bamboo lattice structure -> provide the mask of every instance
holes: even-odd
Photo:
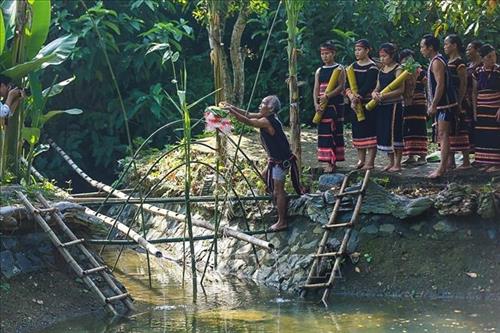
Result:
[[[91,185],[96,188],[106,192],[111,193],[115,196],[122,199],[127,199],[128,195],[105,184],[97,181],[93,179],[77,166],[71,158],[53,141],[49,138],[48,142],[69,165],[77,173]],[[238,239],[255,245],[270,251],[274,250],[274,246],[268,242],[251,236],[226,226],[222,226],[219,231],[220,236],[226,236],[233,237]],[[176,221],[183,222],[186,220],[186,216],[183,214],[161,208],[148,204],[133,204],[137,206],[142,206],[143,209],[150,213],[172,219]],[[213,231],[215,231],[215,226],[204,220],[197,218],[192,218],[193,225],[199,227]],[[137,200],[137,198],[131,198]]]

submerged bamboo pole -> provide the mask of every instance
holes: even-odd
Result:
[[[99,239],[87,239],[86,242],[90,244],[115,245],[119,245],[132,246],[138,244],[134,240],[126,239],[117,240]],[[148,243],[155,244],[176,243],[189,241],[189,237],[171,237],[169,238],[147,239]],[[281,232],[285,230],[270,230],[262,229],[260,230],[249,231],[247,235],[258,235],[274,233]],[[214,234],[205,235],[195,236],[193,238],[194,241],[208,240],[214,238]],[[81,218],[81,216],[77,214],[76,218]],[[81,219],[86,220],[86,217]]]
[[[70,166],[78,174],[90,184],[96,188],[112,194],[119,198],[127,200],[129,196],[124,193],[109,186],[93,179],[77,166],[71,158],[52,140],[48,139],[49,143]],[[244,233],[226,226],[222,226],[218,232],[221,235],[236,238],[240,240],[245,241],[270,251],[274,250],[274,246],[268,242],[248,235]],[[142,207],[147,211],[151,213],[181,222],[185,222],[187,217],[183,214],[161,208],[148,204],[143,204]],[[192,220],[192,225],[214,231],[215,227],[206,221],[193,217]],[[139,200],[136,198],[129,198],[132,199]],[[137,206],[141,204],[133,204]]]
[[[72,198],[67,200],[80,204],[89,205],[98,205],[102,204],[107,205],[119,205],[125,203],[131,204],[150,203],[184,203],[184,197],[150,197],[143,200],[131,198],[127,199],[115,198],[110,198],[106,200],[105,197],[86,197],[84,196],[76,197],[72,195]],[[227,199],[230,201],[248,201],[252,202],[257,201],[269,201],[273,198],[268,195],[264,195],[260,196],[249,196],[241,197],[231,196]],[[211,203],[216,201],[216,196],[191,196],[190,199],[192,203]],[[289,199],[297,198],[299,195],[287,195],[286,197]],[[220,196],[217,200],[220,201]]]
[[[109,225],[113,226],[121,232],[126,235],[146,250],[151,254],[159,258],[163,257],[162,252],[157,248],[146,240],[146,239],[122,223],[114,219],[102,214],[96,212],[86,207],[85,213],[89,215],[93,215],[101,221]]]

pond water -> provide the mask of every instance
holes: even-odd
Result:
[[[204,290],[199,290],[197,302],[193,303],[192,290],[189,284],[182,288],[182,269],[163,259],[159,266],[156,258],[152,274],[152,289],[150,289],[146,263],[144,256],[128,250],[120,260],[115,274],[120,281],[125,284],[135,299],[137,311],[130,319],[114,321],[108,319],[91,316],[61,323],[44,331],[53,333],[72,332],[269,332],[341,332],[364,333],[397,332],[500,332],[500,303],[482,303],[482,302],[387,300],[359,298],[331,297],[329,309],[324,307],[319,303],[320,296],[312,296],[304,299],[292,294],[285,294],[273,289],[258,286],[252,282],[226,278],[206,286]],[[116,251],[107,251],[104,257],[111,266],[116,259]]]

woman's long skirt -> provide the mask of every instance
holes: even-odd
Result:
[[[404,107],[403,122],[403,131],[404,153],[406,155],[426,155],[428,150],[427,124],[426,115],[427,111],[425,105],[410,105]]]
[[[484,107],[477,107],[477,120],[475,125],[473,134],[475,150],[475,161],[480,164],[500,165],[500,122],[496,122],[496,115],[498,108]]]
[[[387,153],[394,153],[395,150],[404,150],[403,135],[403,110],[401,102],[396,102],[398,103],[379,104],[375,110],[377,119],[376,123],[377,143],[377,149]]]
[[[331,105],[327,106],[321,121],[318,125],[317,155],[318,161],[334,164],[338,161],[345,161],[344,152],[343,123],[344,105]]]

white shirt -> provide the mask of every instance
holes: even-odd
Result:
[[[3,118],[9,117],[13,114],[10,109],[9,106],[0,102],[0,117]]]

